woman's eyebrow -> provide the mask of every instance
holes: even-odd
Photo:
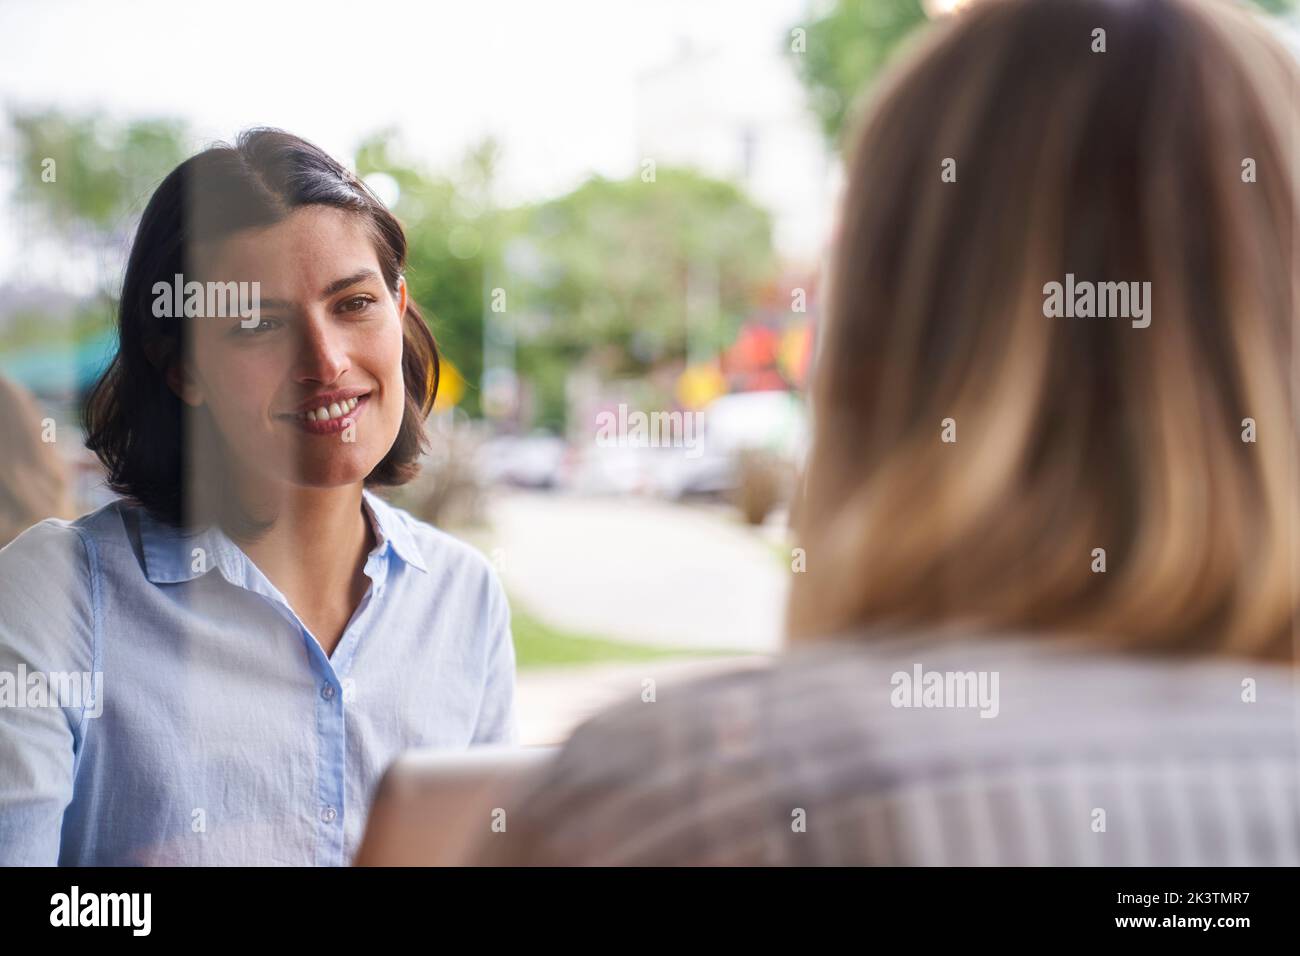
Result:
[[[349,276],[335,280],[325,287],[321,294],[321,298],[326,298],[361,281],[379,278],[379,273],[369,268],[365,268]]]
[[[327,298],[348,287],[363,281],[382,278],[374,269],[364,268],[351,275],[335,280],[328,284],[321,292],[321,298]],[[261,298],[259,304],[261,309],[268,310],[290,310],[294,309],[294,303],[288,300],[268,298]]]

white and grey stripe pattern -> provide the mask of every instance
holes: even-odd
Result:
[[[670,865],[1300,865],[1300,758],[1296,674],[1290,667],[1247,660],[1147,658],[1087,650],[1084,645],[1031,639],[913,639],[804,647],[763,668],[661,688],[657,703],[625,703],[583,724],[544,774],[514,799],[509,832],[495,838],[487,862]],[[894,706],[892,675],[913,673],[918,664],[924,673],[997,673],[997,716],[938,697],[941,706]]]

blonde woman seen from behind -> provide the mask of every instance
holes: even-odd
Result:
[[[797,525],[808,570],[794,576],[788,614],[790,649],[773,667],[659,689],[656,704],[632,700],[581,725],[560,755],[507,805],[509,832],[485,835],[482,862],[547,864],[1292,865],[1299,863],[1295,665],[1298,479],[1294,381],[1297,76],[1294,62],[1258,21],[1225,3],[1190,0],[980,2],[932,30],[876,89],[847,162],[848,186],[811,397],[816,425]],[[1106,52],[1094,52],[1095,29],[1105,29]]]

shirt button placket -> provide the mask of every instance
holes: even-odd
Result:
[[[345,829],[341,818],[344,806],[346,759],[345,709],[336,679],[331,669],[325,668],[318,691],[317,715],[319,758],[318,779],[319,858],[323,865],[345,865]]]

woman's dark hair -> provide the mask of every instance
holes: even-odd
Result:
[[[396,291],[406,263],[407,243],[401,224],[361,181],[317,146],[281,130],[258,128],[240,133],[234,146],[217,144],[183,162],[162,181],[144,211],[129,258],[120,301],[118,352],[87,397],[84,412],[88,446],[108,468],[108,484],[118,493],[136,501],[162,520],[178,526],[211,518],[199,502],[186,499],[187,455],[194,456],[192,419],[167,381],[168,370],[185,358],[187,322],[154,316],[154,284],[188,272],[198,245],[221,240],[241,231],[277,224],[300,206],[321,205],[352,211],[365,219],[372,232],[381,270],[388,287]],[[397,485],[410,480],[418,470],[417,459],[425,447],[424,419],[433,406],[441,366],[434,337],[415,304],[409,300],[403,322],[403,369],[406,397],[403,419],[395,443],[365,480],[366,485]],[[212,462],[187,474],[209,474]]]

